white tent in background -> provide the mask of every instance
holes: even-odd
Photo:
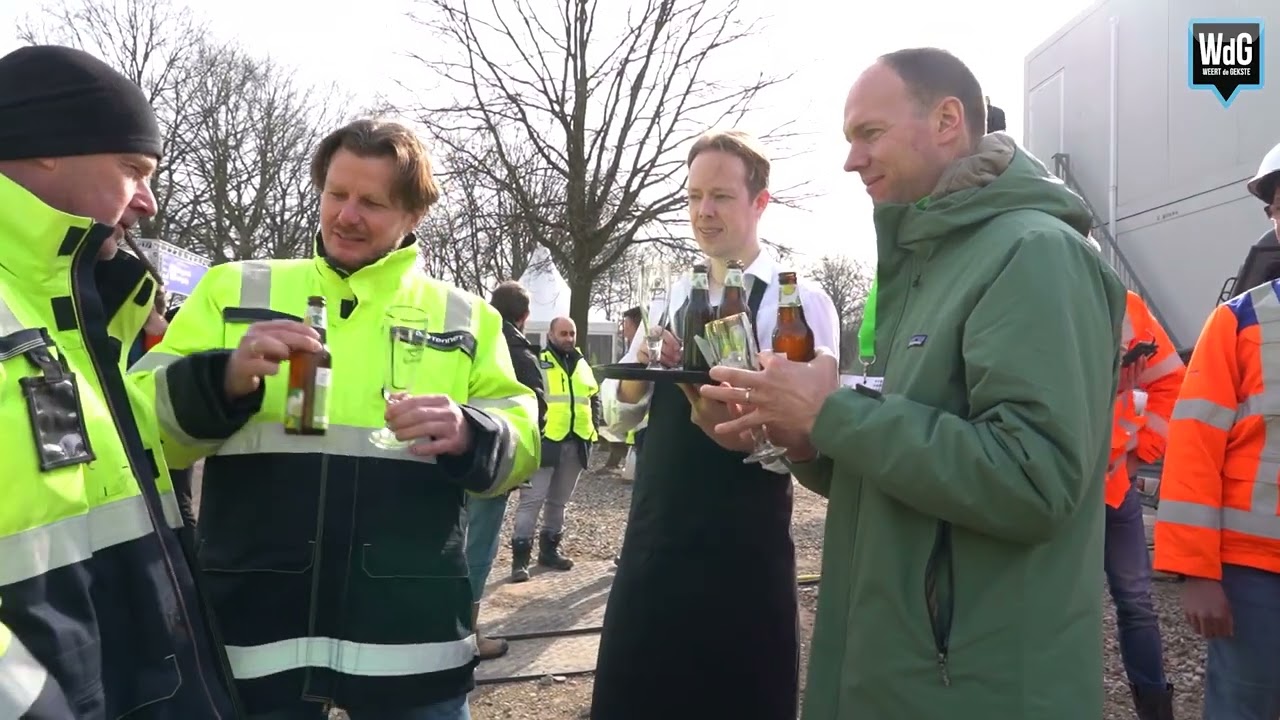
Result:
[[[545,345],[545,339],[551,320],[557,317],[568,317],[570,310],[570,288],[551,260],[549,250],[540,246],[534,250],[525,273],[519,278],[519,282],[527,289],[531,297],[530,315],[525,327],[525,335],[536,344]],[[617,323],[608,320],[600,310],[593,308],[589,312],[589,325],[586,342],[579,341],[580,346],[586,345],[586,357],[593,365],[612,363],[620,354]],[[583,335],[583,329],[579,327],[579,335]]]

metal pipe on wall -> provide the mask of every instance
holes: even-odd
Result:
[[[1118,18],[1114,14],[1110,19],[1110,61],[1109,65],[1110,83],[1109,149],[1110,179],[1108,191],[1108,222],[1110,226],[1110,233],[1115,245],[1114,251],[1119,253],[1119,244],[1117,220],[1118,212],[1118,176],[1119,168],[1118,145],[1119,120],[1118,45]]]

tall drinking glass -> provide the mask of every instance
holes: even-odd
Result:
[[[426,338],[428,317],[425,311],[413,306],[396,305],[388,308],[382,324],[383,382],[382,393],[387,404],[394,402],[394,396],[409,390],[420,366]],[[379,448],[389,450],[406,448],[412,443],[398,440],[393,432],[385,426],[371,433],[370,442]]]
[[[759,348],[754,326],[746,312],[709,322],[706,327],[706,338],[713,357],[707,358],[709,364],[726,366],[749,370],[761,370],[758,360]],[[758,430],[752,429],[751,434],[755,443],[754,451],[744,459],[744,463],[766,463],[786,455],[786,449],[775,446]]]
[[[648,361],[647,370],[663,370],[667,369],[660,363],[665,332],[672,327],[672,313],[674,309],[670,307],[671,289],[675,278],[669,272],[662,274],[662,279],[655,281],[652,291],[650,310],[645,313],[645,339]],[[653,309],[658,309],[657,318],[649,317]]]

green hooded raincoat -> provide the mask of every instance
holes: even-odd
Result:
[[[926,202],[876,207],[879,286],[875,360],[869,374],[884,377],[883,393],[842,388],[825,401],[812,434],[820,458],[792,467],[801,484],[829,498],[820,595],[803,715],[806,720],[1078,720],[1102,717],[1103,481],[1108,455],[1125,289],[1085,234],[1091,219],[1082,201],[1005,134],[984,137],[976,154],[953,163]]]

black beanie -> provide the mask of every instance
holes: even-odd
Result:
[[[0,58],[0,160],[9,160],[111,153],[138,153],[160,158],[162,149],[162,140],[155,114],[142,90],[133,82],[102,61],[85,52],[67,47],[44,45],[23,47]]]

